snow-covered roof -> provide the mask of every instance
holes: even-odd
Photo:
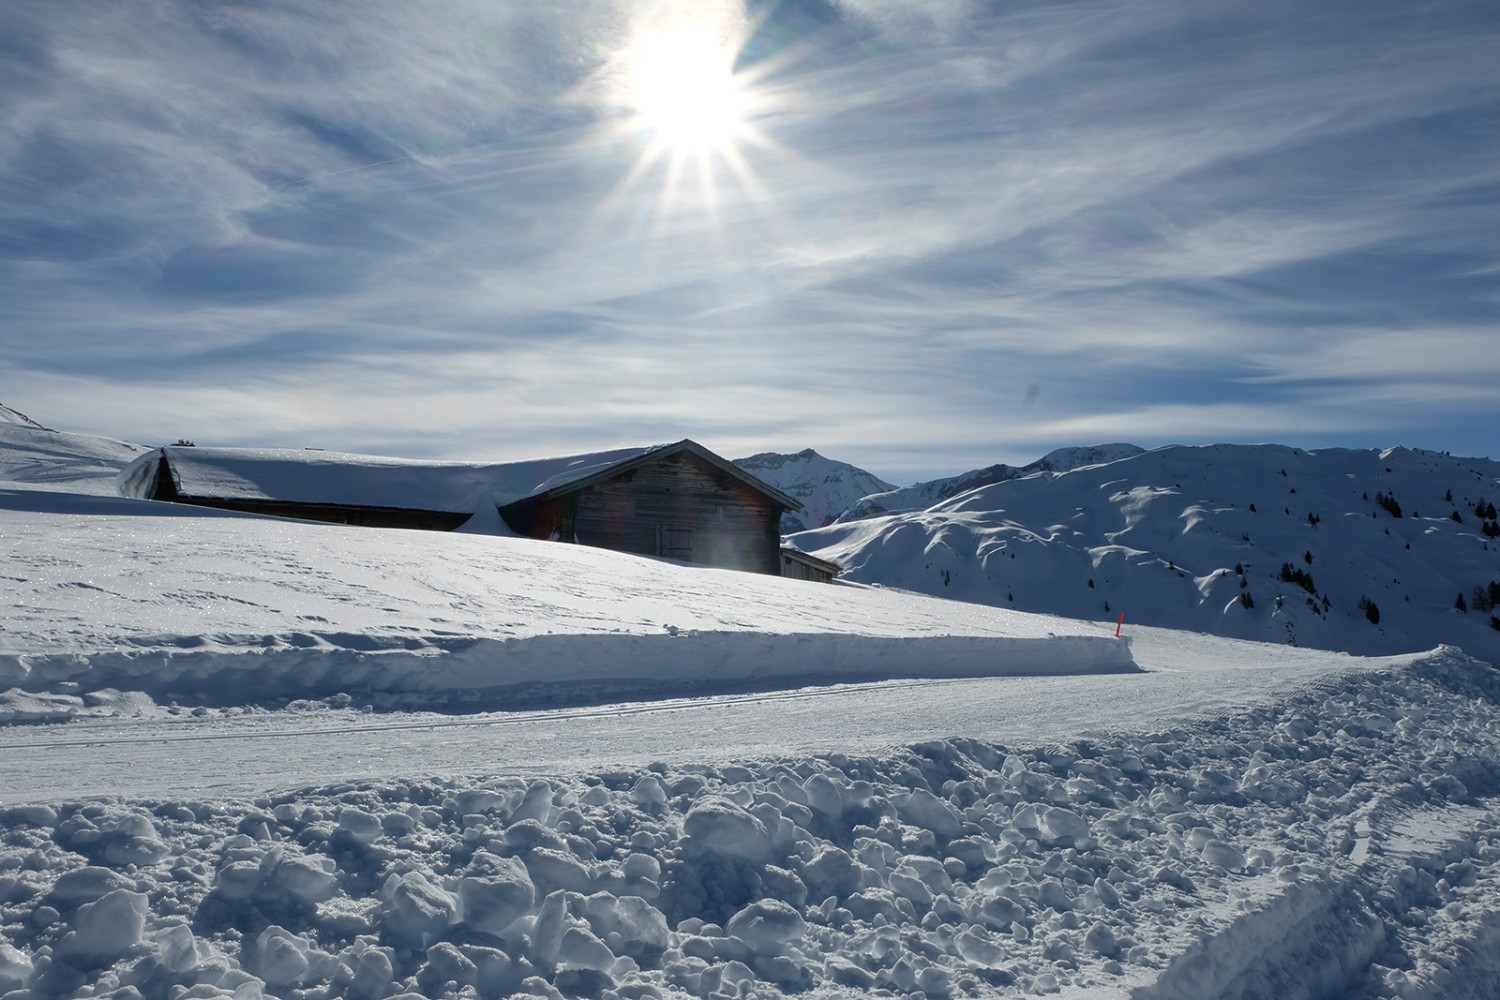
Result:
[[[487,506],[501,506],[597,480],[653,454],[687,449],[795,510],[800,503],[688,439],[674,443],[496,464],[439,462],[313,450],[167,446],[136,459],[120,476],[120,492],[127,497],[152,498],[161,455],[166,457],[177,493],[184,497],[330,504],[471,514]]]
[[[383,507],[461,513],[476,511],[488,504],[502,506],[602,472],[667,446],[656,445],[507,463],[488,464],[427,461],[314,450],[168,446],[140,458],[121,476],[121,491],[125,496],[150,497],[160,455],[165,454],[177,492],[186,497],[259,500]]]

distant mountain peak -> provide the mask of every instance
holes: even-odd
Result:
[[[887,491],[895,487],[865,470],[844,462],[826,458],[810,447],[793,454],[766,452],[735,460],[736,465],[760,479],[801,501],[805,507],[800,513],[783,515],[782,532],[789,533],[830,524],[846,507],[868,493]]]
[[[1061,473],[1133,457],[1144,453],[1144,449],[1124,442],[1056,449],[1037,461],[1018,467],[998,464],[968,471],[959,475],[920,483],[907,487],[861,497],[836,517],[839,522],[868,519],[872,517],[922,510],[967,491],[1042,472]]]
[[[809,447],[795,453],[763,452],[744,458],[734,460],[736,464],[744,467],[751,465],[762,468],[778,468],[789,463],[804,462],[816,459],[824,459],[815,449]]]
[[[1091,446],[1059,448],[1049,453],[1025,468],[1037,471],[1068,471],[1093,465],[1102,464],[1143,454],[1145,449],[1129,443],[1110,443]]]

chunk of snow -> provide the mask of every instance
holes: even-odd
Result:
[[[806,931],[804,919],[794,908],[779,900],[760,900],[746,906],[731,917],[725,928],[726,932],[742,941],[758,955],[779,955],[784,953],[790,944],[801,939]]]
[[[58,956],[75,964],[88,964],[109,962],[142,943],[144,926],[149,910],[149,902],[145,894],[117,888],[92,902],[81,905],[73,921],[73,927],[58,944]]]
[[[759,863],[769,862],[772,857],[771,836],[759,819],[735,803],[723,797],[709,796],[695,802],[683,820],[683,829],[686,834],[708,851]]]
[[[475,854],[459,884],[459,892],[464,922],[476,930],[499,937],[514,922],[529,912],[536,899],[536,890],[525,865],[517,859],[502,857],[481,850]]]

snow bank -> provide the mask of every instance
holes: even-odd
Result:
[[[209,705],[272,705],[351,692],[385,707],[440,709],[453,702],[468,712],[895,678],[939,678],[1085,674],[1136,671],[1127,640],[1065,635],[1045,639],[960,636],[909,638],[830,634],[704,633],[676,630],[659,635],[552,635],[501,640],[379,637],[306,633],[277,636],[165,640],[153,647],[92,654],[0,655],[0,693],[0,722],[22,721],[42,710],[55,719],[67,704],[56,692],[76,692],[80,708],[94,691],[138,691],[156,700]],[[43,692],[53,694],[44,707],[36,699]]]
[[[137,801],[123,798],[0,807],[0,986],[18,1000],[71,995],[163,997],[607,996],[622,997],[826,996],[875,991],[936,998],[1032,994],[1146,998],[1351,996],[1369,998],[1484,995],[1500,916],[1500,717],[1500,671],[1447,651],[1403,669],[1347,675],[1275,706],[1146,735],[1079,739],[1037,748],[945,739],[874,757],[824,756],[715,765],[663,764],[583,775],[438,781],[396,777],[252,799]]]
[[[510,708],[898,677],[935,678],[1091,673],[1135,670],[1128,643],[1052,619],[1000,612],[877,589],[816,584],[691,566],[571,545],[510,538],[351,528],[218,513],[191,506],[16,490],[0,492],[11,552],[2,581],[9,614],[0,649],[0,713],[5,721],[53,720],[121,703],[121,692],[191,704],[271,705],[353,691],[384,707]]]

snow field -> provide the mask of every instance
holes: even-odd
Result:
[[[0,406],[0,493],[14,486],[25,491],[55,491],[102,496],[117,496],[116,477],[123,468],[148,449],[138,445],[101,437],[48,430],[27,419],[6,420],[3,413],[15,413]]]
[[[563,778],[360,782],[257,799],[143,801],[120,798],[0,807],[0,990],[12,1000],[60,996],[314,998],[549,996],[718,998],[883,991],[931,998],[1025,993],[1166,998],[1279,996],[1428,997],[1465,995],[1495,971],[1481,959],[1500,928],[1499,671],[1444,650],[1402,669],[1340,675],[1272,706],[1145,736],[1101,736],[1034,748],[947,739],[876,757],[826,756],[711,766],[663,764]]]
[[[55,721],[81,715],[149,712],[154,704],[271,705],[353,692],[377,706],[475,710],[570,704],[606,699],[893,677],[969,677],[1135,670],[1128,644],[1072,622],[864,587],[819,584],[699,567],[578,546],[503,537],[356,528],[234,515],[174,504],[26,491],[0,492],[9,553],[0,581],[6,628],[0,639],[0,722]]]

